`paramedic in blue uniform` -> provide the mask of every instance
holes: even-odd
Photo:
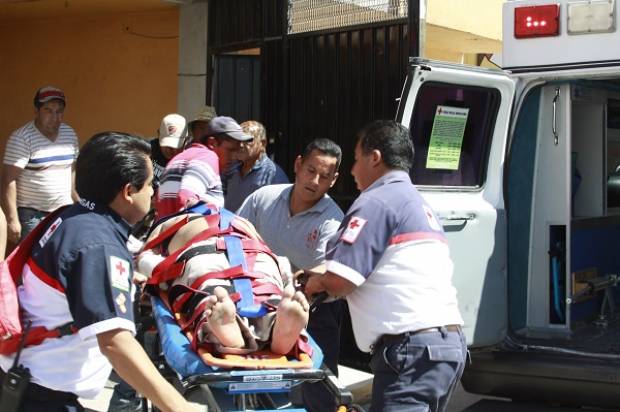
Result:
[[[375,121],[359,131],[352,174],[361,193],[348,211],[336,235],[328,242],[326,256],[326,273],[311,276],[305,290],[309,296],[324,291],[334,296],[347,296],[355,338],[360,350],[372,353],[371,368],[374,374],[371,411],[445,411],[449,398],[463,371],[467,348],[461,329],[462,320],[457,304],[456,291],[451,282],[453,266],[445,236],[438,220],[410,180],[409,172],[413,161],[413,147],[407,129],[393,121]]]
[[[40,344],[22,349],[20,363],[29,369],[32,377],[24,396],[20,411],[84,411],[77,398],[94,398],[103,389],[113,366],[121,377],[161,409],[167,411],[186,411],[191,407],[171,385],[164,380],[134,337],[135,331],[132,310],[132,257],[126,247],[130,228],[146,214],[150,205],[153,174],[148,143],[136,137],[120,133],[106,132],[94,136],[82,149],[76,161],[76,187],[81,200],[66,209],[43,230],[43,234],[35,243],[31,256],[23,271],[23,283],[18,290],[21,307],[34,326],[44,326],[51,329],[70,324],[76,331],[57,338],[48,338]],[[2,375],[12,366],[13,356],[0,356]]]

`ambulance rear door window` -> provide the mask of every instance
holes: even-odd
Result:
[[[428,82],[420,88],[409,126],[415,149],[415,157],[411,175],[413,181],[416,185],[427,186],[445,186],[471,188],[480,188],[484,183],[487,171],[488,156],[497,114],[501,101],[498,89],[433,82]]]

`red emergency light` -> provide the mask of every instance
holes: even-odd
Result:
[[[514,34],[516,38],[542,37],[545,36],[555,36],[559,35],[559,12],[560,8],[559,4],[521,7],[514,8],[514,15],[515,19],[514,26]]]

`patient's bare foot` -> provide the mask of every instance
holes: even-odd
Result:
[[[284,290],[282,299],[278,307],[276,314],[276,319],[272,336],[271,350],[277,354],[286,354],[292,349],[298,338],[302,330],[307,324],[309,313],[309,305],[303,293],[295,291],[292,285],[288,285]]]
[[[244,345],[244,340],[236,319],[236,308],[234,303],[230,298],[227,291],[221,287],[214,288],[214,295],[207,297],[208,304],[206,310],[209,326],[212,332],[222,345],[231,348],[242,348]]]

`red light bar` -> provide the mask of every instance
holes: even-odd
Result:
[[[514,34],[516,38],[543,37],[544,36],[555,36],[559,35],[559,4],[553,4],[551,5],[533,6],[521,7],[515,8]]]

